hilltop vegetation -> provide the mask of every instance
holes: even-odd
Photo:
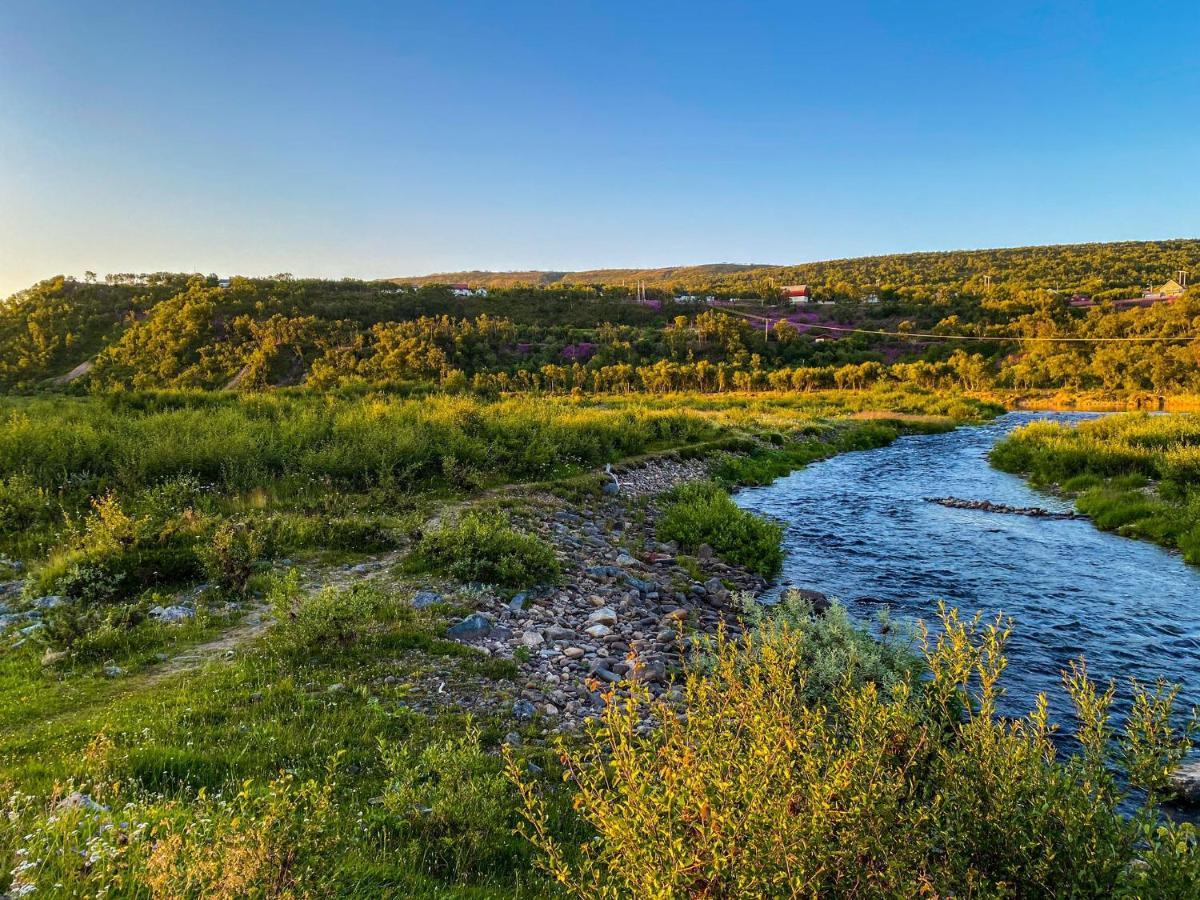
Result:
[[[669,291],[710,292],[725,296],[757,297],[784,284],[809,284],[818,295],[832,299],[857,299],[870,291],[890,299],[927,300],[944,294],[984,295],[984,276],[993,277],[992,292],[1003,299],[1014,299],[1022,293],[1039,290],[1078,291],[1102,298],[1133,296],[1148,284],[1160,282],[1180,269],[1188,270],[1200,262],[1200,240],[1170,240],[1160,241],[1100,243],[900,254],[816,262],[790,266],[725,264],[642,269],[610,269],[569,272],[461,272],[393,279],[397,283],[467,282],[488,287],[593,285],[616,286],[645,282],[648,287]]]
[[[703,270],[686,282],[650,290],[650,304],[633,303],[632,289],[598,282],[495,288],[486,296],[457,296],[446,285],[237,278],[223,288],[216,278],[178,275],[120,276],[102,284],[52,278],[10,298],[0,309],[0,386],[10,390],[57,389],[97,391],[193,388],[255,391],[286,386],[413,391],[588,393],[688,391],[708,392],[858,388],[879,382],[912,383],[932,388],[1200,392],[1200,304],[1194,294],[1147,308],[1117,308],[1105,300],[1139,294],[1143,286],[1200,264],[1200,242],[1172,241],[897,256],[813,264],[755,281],[751,273]],[[715,310],[674,300],[678,291],[776,297],[779,282],[809,281],[817,298],[836,301],[833,305],[772,309],[758,299]],[[1072,291],[1089,293],[1099,305],[1079,310],[1068,303]],[[1104,338],[1102,343],[1069,343],[1057,338]],[[883,299],[877,303],[861,302],[867,292]]]

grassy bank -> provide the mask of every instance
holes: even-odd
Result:
[[[1178,549],[1187,561],[1200,565],[1200,416],[1190,414],[1163,416],[1125,413],[1072,426],[1047,422],[1032,423],[1014,432],[994,447],[990,459],[1001,470],[1027,475],[1038,486],[1052,486],[1074,496],[1078,509],[1091,517],[1098,527]]]
[[[914,390],[803,396],[547,398],[413,400],[278,394],[263,398],[185,394],[4,401],[0,461],[5,490],[0,539],[29,577],[23,598],[4,597],[16,607],[51,589],[66,597],[29,635],[9,634],[0,667],[0,780],[8,797],[0,848],[12,888],[29,884],[63,896],[431,896],[552,896],[553,881],[534,867],[536,849],[513,834],[521,819],[521,794],[503,777],[498,748],[507,734],[520,731],[525,771],[547,778],[547,818],[556,839],[577,845],[593,836],[592,827],[571,815],[571,795],[556,788],[557,754],[541,741],[542,722],[513,723],[512,696],[521,688],[521,659],[493,656],[446,638],[447,627],[477,609],[476,579],[520,587],[561,577],[555,555],[501,512],[517,494],[489,493],[488,518],[464,512],[437,527],[424,526],[428,514],[510,482],[566,486],[586,497],[600,487],[590,470],[604,462],[672,449],[686,455],[735,448],[719,471],[722,486],[745,483],[839,452],[882,445],[905,430],[952,427],[948,413],[973,421],[995,414],[990,406]],[[714,487],[679,504],[676,539],[689,546],[707,543],[730,562],[769,572],[779,541]],[[175,666],[175,657],[228,632],[262,604],[277,624],[247,643],[231,645],[227,662],[196,668]],[[368,584],[311,591],[283,572],[296,562],[304,573],[355,580],[331,564],[371,553],[396,561],[409,546],[415,552]],[[207,582],[186,625],[161,625],[148,610],[177,602],[202,577]],[[410,600],[431,576],[459,583],[424,609],[414,609]]]

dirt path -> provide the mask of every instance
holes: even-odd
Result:
[[[175,675],[197,670],[212,662],[231,660],[239,648],[255,640],[267,631],[273,621],[267,603],[258,601],[249,607],[242,619],[210,640],[193,646],[142,672],[138,677],[139,686],[151,686]],[[303,591],[310,596],[328,587],[345,587],[359,581],[377,580],[387,575],[389,571],[399,560],[404,551],[397,550],[383,555],[367,557],[355,564],[311,570],[303,573]]]

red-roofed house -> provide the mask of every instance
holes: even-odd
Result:
[[[781,288],[782,296],[794,304],[809,303],[812,298],[811,291],[807,285],[789,285]]]

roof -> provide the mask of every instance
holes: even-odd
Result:
[[[806,295],[810,293],[808,285],[804,284],[798,285],[787,285],[782,288],[783,293],[790,296],[799,295]]]

